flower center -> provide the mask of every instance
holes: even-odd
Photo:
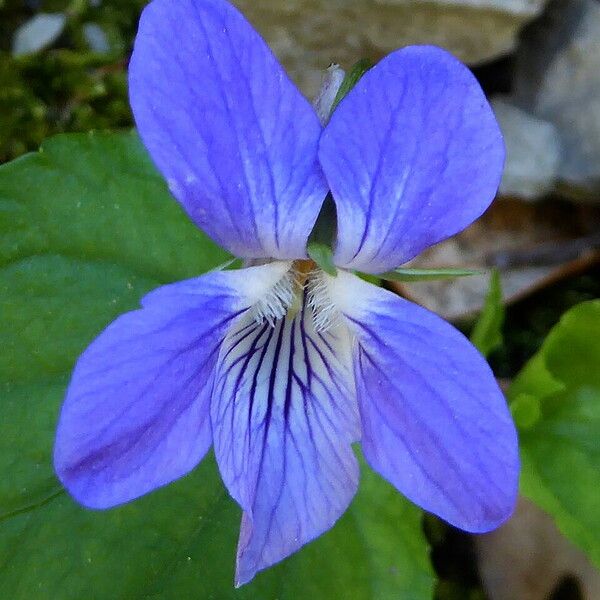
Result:
[[[323,271],[310,259],[294,261],[289,269],[253,307],[253,317],[259,323],[267,322],[274,327],[277,321],[284,318],[294,318],[299,311],[307,308],[311,311],[315,330],[319,332],[325,332],[338,322],[339,315],[338,310],[332,301],[329,289],[331,277]]]

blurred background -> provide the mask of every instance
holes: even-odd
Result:
[[[237,5],[264,36],[307,97],[317,95],[325,69],[333,62],[348,70],[361,57],[376,61],[392,49],[411,44],[439,44],[470,65],[491,101],[506,139],[507,161],[499,197],[487,214],[469,229],[415,260],[417,265],[432,267],[457,266],[499,270],[507,310],[503,342],[489,357],[498,378],[508,381],[539,347],[543,338],[565,310],[584,300],[600,297],[600,1],[594,0],[236,0]],[[127,98],[126,70],[138,19],[145,0],[0,0],[0,164],[37,148],[44,138],[62,132],[129,129],[133,124]],[[512,520],[497,532],[475,539],[431,519],[424,523],[439,579],[437,597],[499,600],[600,599],[600,575],[584,556],[559,534],[549,518],[525,499]],[[487,273],[472,278],[405,285],[398,291],[461,325],[482,308],[489,283]]]

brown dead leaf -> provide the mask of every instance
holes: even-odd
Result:
[[[480,572],[485,589],[491,600],[547,600],[564,577],[574,577],[579,585],[583,600],[597,600],[600,596],[600,572],[593,567],[584,554],[561,535],[550,517],[527,499],[521,498],[514,514],[509,521],[497,530],[491,533],[475,537]]]

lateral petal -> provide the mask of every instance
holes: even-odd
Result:
[[[371,466],[412,501],[459,528],[472,532],[485,532],[497,527],[510,516],[516,503],[519,469],[517,434],[505,400],[485,360],[462,334],[434,314],[387,291],[367,283],[348,273],[341,272],[331,285],[332,297],[346,318],[357,339],[354,355],[354,367],[363,434],[362,445],[365,456]]]
[[[381,273],[401,265],[428,247],[462,230],[484,212],[494,197],[500,181],[504,157],[504,147],[501,134],[491,109],[477,81],[467,68],[447,52],[432,46],[412,46],[393,52],[366,73],[334,112],[321,138],[319,157],[337,206],[338,218],[338,234],[335,261],[337,265],[372,273]]]
[[[261,37],[235,8],[224,0],[154,0],[143,11],[129,69],[130,100],[139,133],[157,166],[167,180],[171,191],[195,222],[218,243],[237,256],[248,258],[300,258],[306,256],[306,243],[327,191],[317,158],[321,125],[313,109],[290,80]]]
[[[142,300],[143,308],[123,315],[109,325],[81,356],[76,365],[61,412],[55,441],[54,462],[58,477],[75,499],[89,508],[106,508],[129,501],[186,474],[202,459],[212,442],[209,409],[213,373],[221,343],[236,317],[247,309],[261,292],[276,281],[290,265],[279,263],[245,270],[213,273],[194,279],[158,288]]]
[[[358,465],[350,444],[360,436],[351,364],[351,347],[347,330],[342,326],[321,334],[315,331],[310,308],[304,305],[297,314],[278,321],[274,325],[242,322],[231,331],[223,347],[216,374],[211,413],[216,456],[225,485],[244,511],[238,547],[236,584],[240,585],[251,580],[257,572],[281,560],[331,527],[346,509],[356,491],[358,479]]]

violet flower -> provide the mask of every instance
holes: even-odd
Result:
[[[143,12],[130,67],[131,102],[140,135],[171,190],[195,223],[226,249],[256,266],[217,272],[159,288],[142,299],[142,308],[119,317],[84,351],[75,368],[60,418],[55,449],[56,472],[73,497],[87,507],[102,509],[125,503],[187,474],[213,445],[224,484],[243,510],[235,582],[241,585],[331,527],[348,506],[358,486],[359,468],[351,444],[360,440],[367,463],[412,501],[465,531],[484,533],[508,518],[515,503],[519,465],[516,434],[504,399],[486,362],[464,336],[432,313],[357,277],[353,270],[376,274],[395,268],[433,244],[460,231],[487,209],[500,181],[504,153],[501,134],[482,91],[467,68],[440,48],[421,46],[395,51],[366,73],[323,126],[255,30],[226,0],[153,0]],[[307,258],[307,240],[329,190],[337,206],[336,276],[326,274]]]

